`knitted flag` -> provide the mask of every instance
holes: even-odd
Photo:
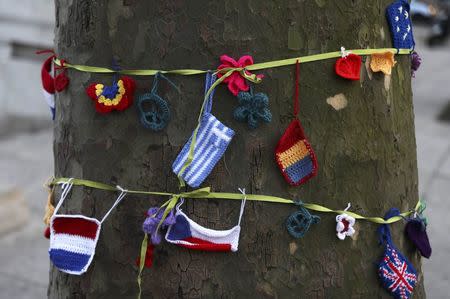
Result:
[[[194,146],[193,159],[189,166],[182,170],[189,155],[192,139],[192,135],[181,151],[178,155],[172,166],[173,172],[183,178],[190,187],[198,187],[207,177],[211,172],[224,153],[232,139],[235,133],[232,129],[227,127],[209,112],[211,111],[213,93],[212,91],[206,103],[197,134],[196,141]],[[207,75],[205,93],[214,82],[215,80],[214,76],[208,73]]]
[[[54,120],[55,116],[55,90],[54,79],[52,75],[52,61],[54,57],[55,56],[51,56],[45,60],[42,66],[41,71],[41,79],[44,97],[51,111],[52,115],[52,119]]]
[[[409,49],[414,48],[415,44],[412,29],[412,23],[410,17],[410,8],[409,4],[407,0],[397,0],[387,7],[386,11],[386,15],[391,33],[394,47],[398,49],[402,48]]]
[[[170,243],[174,244],[194,250],[236,252],[238,249],[240,230],[240,225],[238,225],[229,230],[214,230],[206,228],[196,223],[192,220],[188,218],[180,209],[176,215],[176,223],[170,226],[166,234],[166,241]]]
[[[279,141],[275,151],[275,155],[276,161],[283,175],[288,183],[294,186],[297,186],[305,182],[317,174],[318,165],[315,155],[310,145],[305,136],[299,120],[294,118]]]
[[[80,275],[86,272],[93,259],[97,242],[99,235],[101,224],[97,219],[85,217],[80,215],[54,215],[51,220],[50,229],[51,227],[49,255],[53,265],[61,271],[66,273]]]
[[[391,292],[394,298],[403,299],[407,299],[411,297],[415,286],[417,282],[417,275],[415,269],[410,263],[393,245],[388,243],[385,247],[384,257],[379,265],[378,272],[383,285],[387,290]]]
[[[388,224],[383,224],[379,226],[378,231],[380,243],[384,244],[384,255],[378,266],[378,274],[385,289],[389,291],[395,298],[402,299],[407,299],[411,297],[415,286],[417,282],[417,275],[416,271],[412,265],[398,250],[394,245],[392,239],[390,229]],[[400,211],[396,208],[391,208],[386,214],[384,218],[386,220],[400,215]]]

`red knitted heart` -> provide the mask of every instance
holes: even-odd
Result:
[[[338,75],[344,78],[351,80],[359,80],[360,78],[360,69],[362,61],[361,57],[357,55],[353,54],[350,54],[346,56],[338,59],[335,64],[335,70]]]

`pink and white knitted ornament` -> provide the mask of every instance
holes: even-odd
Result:
[[[353,227],[355,223],[355,218],[345,213],[343,213],[337,216],[336,217],[337,226],[336,224],[337,237],[341,240],[344,240],[347,236],[351,237],[355,234],[355,230]],[[347,207],[344,211],[344,212],[348,210],[351,207],[350,202]]]

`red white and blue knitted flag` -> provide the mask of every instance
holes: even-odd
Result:
[[[52,63],[54,56],[49,56],[44,62],[41,69],[41,77],[42,89],[44,97],[50,109],[52,116],[53,121],[55,117],[55,92],[54,79],[52,75],[53,70],[52,69]]]
[[[414,268],[410,263],[394,246],[387,244],[385,248],[384,256],[378,268],[380,278],[384,287],[389,291],[390,291],[395,298],[403,299],[407,299],[411,297],[415,286],[417,282],[417,274]]]
[[[86,272],[94,257],[96,245],[98,240],[101,224],[97,219],[87,217],[80,215],[54,215],[51,220],[50,227],[51,231],[50,240],[49,256],[54,266],[63,272],[71,274],[80,275]]]
[[[378,266],[378,274],[385,289],[389,291],[396,299],[406,299],[411,298],[415,286],[417,282],[417,273],[413,266],[398,250],[393,244],[391,237],[390,229],[388,224],[382,224],[378,229],[378,233],[380,238],[380,242],[384,244],[384,255]],[[400,215],[400,211],[395,208],[391,208],[386,214],[384,218],[386,220],[396,216]]]
[[[188,216],[181,211],[177,211],[175,224],[171,225],[168,230],[166,236],[166,241],[173,244],[195,250],[212,251],[217,251],[234,252],[238,250],[239,237],[240,233],[240,225],[238,225],[229,230],[214,230],[203,227],[187,217]]]

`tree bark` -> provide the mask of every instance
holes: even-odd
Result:
[[[294,66],[262,70],[266,78],[255,89],[269,94],[273,121],[252,131],[231,118],[237,102],[223,85],[217,88],[213,110],[217,118],[235,130],[236,134],[224,156],[203,186],[211,186],[214,191],[237,192],[237,187],[245,187],[248,193],[273,195],[317,203],[336,209],[343,209],[351,201],[353,211],[370,216],[382,216],[392,206],[404,211],[413,208],[418,199],[416,153],[409,56],[399,56],[391,78],[369,72],[363,64],[361,82],[351,82],[337,77],[333,72],[334,59],[302,64],[300,70],[301,121],[318,158],[319,175],[300,187],[288,187],[274,162],[274,150],[278,140],[292,118],[292,98],[294,87]],[[211,1],[140,1],[130,0],[66,1],[56,0],[56,53],[71,63],[110,67],[114,56],[123,68],[175,69],[180,68],[213,69],[219,64],[218,57],[223,54],[238,57],[248,53],[258,62],[338,50],[343,45],[346,49],[392,47],[384,11],[390,0],[241,1],[237,0]],[[293,239],[285,229],[285,220],[297,207],[288,205],[248,202],[243,219],[239,251],[233,254],[196,252],[163,243],[155,249],[153,267],[143,272],[143,298],[389,298],[379,282],[375,264],[382,256],[383,248],[378,244],[375,224],[362,221],[357,222],[357,237],[340,242],[335,236],[335,215],[320,214],[322,220],[302,239]],[[203,96],[204,76],[171,76],[183,93],[179,95],[164,84],[159,93],[168,100],[173,115],[168,127],[158,134],[140,126],[135,108],[103,115],[96,113],[92,102],[85,93],[86,86],[93,82],[110,83],[111,76],[69,70],[70,84],[68,90],[58,94],[54,144],[55,176],[83,178],[122,186],[131,189],[178,192],[178,181],[171,169],[172,162],[194,129]],[[141,228],[145,212],[149,207],[161,204],[166,198],[128,195],[103,225],[94,260],[87,273],[81,276],[67,275],[51,267],[48,294],[50,298],[134,298],[137,294],[137,267],[135,263],[143,236]],[[234,200],[187,200],[183,209],[201,224],[214,229],[228,229],[236,224],[240,204]],[[100,218],[112,204],[116,194],[76,186],[61,211]],[[414,265],[419,274],[419,282],[415,290],[415,298],[425,298],[420,258],[403,234],[403,224],[399,222],[391,226],[395,243]],[[343,92],[348,101],[348,107],[336,112],[325,99]],[[138,94],[150,91],[153,77],[136,77]]]

